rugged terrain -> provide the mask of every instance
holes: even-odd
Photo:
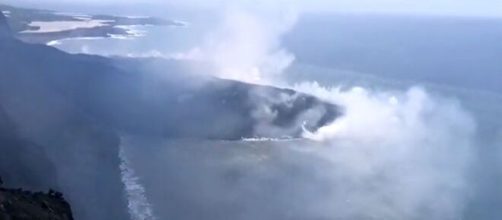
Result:
[[[9,180],[8,184],[31,190],[41,190],[52,188],[65,193],[65,197],[71,205],[76,219],[108,220],[128,218],[127,205],[119,165],[120,137],[125,134],[173,138],[236,140],[246,137],[298,137],[304,129],[314,130],[332,121],[342,113],[339,107],[291,90],[248,84],[199,75],[191,71],[199,64],[153,59],[138,60],[116,59],[86,55],[71,55],[45,45],[27,44],[13,37],[5,17],[0,12],[0,132],[0,175]]]
[[[72,211],[70,205],[66,202],[61,193],[52,191],[48,193],[40,192],[32,192],[19,189],[7,189],[0,186],[0,220],[31,220],[35,219],[40,220],[73,220]]]

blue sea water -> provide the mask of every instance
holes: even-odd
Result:
[[[296,60],[285,72],[286,77],[291,84],[307,81],[316,81],[325,86],[360,86],[372,91],[403,91],[412,86],[423,86],[430,94],[457,100],[460,106],[472,115],[476,123],[474,162],[467,167],[469,179],[469,197],[463,200],[463,207],[459,210],[461,219],[498,219],[502,214],[498,207],[502,206],[502,159],[502,66],[499,61],[502,56],[502,21],[491,19],[473,18],[423,17],[368,15],[304,15],[283,40],[283,46],[296,56]],[[284,142],[265,140],[254,142],[197,141],[193,140],[147,140],[141,137],[129,137],[125,148],[131,156],[130,162],[145,185],[146,194],[153,206],[152,211],[163,218],[180,219],[224,219],[229,216],[239,219],[304,219],[314,216],[318,219],[331,219],[327,210],[331,207],[343,207],[350,209],[350,198],[342,200],[326,198],[332,194],[330,184],[358,184],[340,181],[334,182],[330,175],[337,175],[337,168],[328,161],[320,159],[316,144],[303,140]],[[186,52],[204,40],[204,35],[216,24],[191,22],[187,27],[134,27],[145,36],[128,39],[64,39],[55,47],[72,53],[87,53],[105,55],[140,56],[167,55]],[[303,204],[319,200],[328,203],[326,207],[314,207]],[[331,172],[324,170],[326,166],[333,167]],[[307,149],[300,147],[305,145],[315,147]],[[376,216],[388,216],[383,212]],[[433,217],[417,219],[441,219]],[[371,177],[372,181],[379,179]]]
[[[162,54],[168,54],[181,53],[190,49],[198,39],[193,39],[197,36],[193,31],[194,28],[189,27],[163,26],[131,26],[127,27],[138,36],[117,36],[106,38],[86,38],[64,39],[53,42],[55,47],[70,53],[78,53],[95,54],[109,56],[152,56]]]

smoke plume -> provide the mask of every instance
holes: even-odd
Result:
[[[467,169],[470,163],[476,124],[469,114],[465,112],[457,101],[433,96],[419,87],[412,88],[404,92],[380,92],[370,91],[363,88],[355,88],[345,91],[335,88],[330,89],[321,87],[316,83],[304,83],[294,86],[297,90],[312,94],[325,100],[340,104],[345,107],[345,114],[333,123],[320,129],[316,133],[305,132],[305,137],[322,143],[326,148],[319,156],[331,162],[333,166],[325,171],[332,172],[336,194],[341,197],[332,200],[335,206],[347,206],[347,209],[341,210],[334,215],[343,219],[349,218],[376,219],[457,219],[461,218],[464,203],[468,195],[467,180]]]
[[[342,106],[344,110],[344,115],[332,123],[314,132],[305,130],[304,137],[317,143],[312,145],[308,144],[299,148],[307,148],[319,145],[322,147],[311,152],[316,157],[329,162],[322,168],[316,168],[312,187],[316,187],[318,178],[329,183],[329,192],[310,201],[305,210],[314,209],[318,216],[330,219],[460,219],[467,194],[466,172],[471,160],[470,156],[477,124],[457,101],[432,94],[419,87],[414,87],[404,91],[373,91],[359,87],[343,90],[336,88],[324,88],[315,83],[302,83],[287,86],[281,79],[285,70],[294,60],[294,56],[281,46],[281,36],[293,27],[296,16],[285,19],[263,19],[263,16],[243,11],[232,11],[226,15],[224,24],[210,35],[204,47],[194,49],[189,56],[212,62],[217,68],[216,76],[240,81],[288,87],[301,92],[313,95],[325,101]],[[275,132],[266,126],[275,116],[265,105],[255,111],[256,117],[263,119],[264,125],[256,129],[264,129],[264,133]],[[263,94],[258,91],[250,94],[251,97],[263,97]],[[308,163],[297,162],[299,166],[310,167]],[[309,190],[297,192],[301,194]]]
[[[260,12],[254,13],[247,10],[243,10],[237,7],[225,10],[220,26],[206,36],[205,41],[201,46],[194,48],[187,53],[178,55],[178,58],[192,59],[199,60],[211,63],[217,69],[212,74],[220,78],[229,79],[252,83],[263,84],[269,84],[273,81],[279,79],[284,69],[290,65],[294,60],[294,56],[281,46],[281,36],[292,28],[296,21],[298,15],[292,11],[274,13]]]
[[[476,123],[458,101],[430,93],[419,87],[414,87],[404,91],[374,91],[359,87],[343,90],[336,87],[324,88],[315,83],[300,83],[288,86],[281,78],[287,77],[285,70],[294,60],[294,56],[281,46],[281,37],[294,26],[297,16],[293,13],[281,13],[275,15],[232,8],[226,11],[222,24],[209,34],[203,44],[177,57],[184,59],[193,59],[209,63],[215,67],[213,76],[252,83],[288,87],[342,107],[343,115],[334,122],[315,131],[304,130],[305,140],[269,144],[269,139],[263,139],[265,145],[273,148],[233,148],[232,153],[214,153],[225,150],[224,145],[242,145],[242,143],[203,143],[199,145],[219,145],[208,151],[195,147],[198,143],[159,143],[166,148],[156,148],[150,155],[160,157],[152,166],[154,160],[149,157],[137,164],[152,165],[140,173],[147,176],[154,172],[152,167],[162,167],[170,171],[158,170],[159,176],[153,177],[149,185],[170,192],[169,202],[166,198],[153,194],[152,199],[167,208],[158,212],[181,219],[219,219],[223,216],[230,219],[449,219],[460,219],[468,195],[467,170],[470,164],[473,141],[476,131]],[[269,125],[277,116],[270,106],[283,102],[287,106],[297,95],[275,97],[260,90],[250,91],[249,100],[259,104],[251,115],[262,122],[255,129],[263,134],[282,133]],[[306,117],[320,118],[323,114],[323,109],[313,109],[305,113]],[[179,210],[179,206],[199,212],[195,213]],[[177,180],[168,186],[162,184],[171,180]],[[301,126],[302,121],[297,121],[294,126]],[[191,147],[181,148],[177,145]]]

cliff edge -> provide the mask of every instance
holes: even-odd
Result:
[[[25,191],[21,189],[9,189],[0,187],[0,220],[73,220],[73,217],[70,205],[66,202],[61,193],[50,190],[49,193]]]

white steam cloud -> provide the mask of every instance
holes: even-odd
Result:
[[[472,146],[476,128],[475,122],[459,105],[456,101],[433,97],[421,88],[412,88],[405,92],[372,92],[362,88],[355,88],[345,91],[335,88],[322,88],[316,83],[303,83],[293,87],[298,90],[314,95],[328,101],[340,104],[345,108],[345,114],[339,119],[313,133],[305,132],[305,137],[322,142],[326,147],[319,156],[332,162],[333,167],[326,170],[333,175],[333,184],[337,186],[334,194],[340,197],[329,202],[334,206],[347,208],[338,210],[330,217],[369,219],[461,219],[464,204],[468,195],[466,172],[471,160]],[[324,212],[330,211],[328,206]]]
[[[253,14],[248,11],[235,8],[226,11],[224,18],[219,28],[218,28],[208,35],[203,45],[195,48],[187,53],[178,55],[178,58],[184,58],[200,60],[211,63],[216,69],[215,76],[222,78],[260,84],[269,84],[278,79],[285,68],[289,66],[294,60],[294,56],[286,50],[281,47],[281,36],[291,29],[296,22],[297,18],[297,14],[292,11],[282,12]]]
[[[457,101],[438,97],[417,86],[406,91],[372,91],[357,87],[347,90],[336,88],[324,88],[315,83],[300,83],[289,88],[315,96],[323,100],[343,107],[344,114],[334,122],[314,132],[304,131],[304,138],[313,140],[315,144],[303,141],[287,143],[292,145],[304,143],[311,157],[327,162],[310,176],[312,185],[294,189],[301,195],[310,193],[309,187],[315,188],[319,185],[330,184],[329,190],[301,205],[308,213],[315,213],[323,219],[460,219],[468,194],[466,172],[470,164],[473,141],[476,131],[476,123]],[[281,37],[294,26],[297,16],[293,12],[274,15],[232,9],[227,11],[223,24],[210,34],[203,45],[177,57],[184,59],[193,59],[211,63],[216,69],[214,76],[258,84],[285,85],[281,79],[283,72],[294,60],[294,56],[281,46]],[[256,129],[262,128],[264,133],[274,133],[273,128],[266,126],[276,117],[267,104],[253,112],[255,118],[261,118],[264,123]],[[134,209],[150,215],[149,205],[133,204]],[[288,162],[307,167],[316,162],[303,160]],[[251,96],[262,100],[265,95],[256,90]],[[274,97],[274,101],[287,101],[293,97]],[[308,177],[295,176],[300,183]],[[146,201],[140,196],[133,200]],[[289,189],[286,182],[281,189]],[[252,185],[253,178],[245,183]],[[312,146],[322,145],[318,149]]]
[[[315,201],[317,213],[331,219],[460,219],[467,194],[466,170],[470,162],[471,147],[476,128],[475,122],[461,107],[457,101],[435,97],[420,88],[412,88],[404,92],[376,92],[357,87],[345,91],[335,88],[323,88],[316,83],[302,83],[289,87],[343,107],[344,115],[333,123],[321,128],[315,133],[305,131],[304,137],[316,141],[325,147],[315,152],[318,157],[330,161],[330,165],[316,175],[323,176],[329,175],[333,198],[318,198],[323,201]],[[281,47],[281,37],[295,24],[296,16],[279,19],[272,17],[261,17],[242,11],[234,11],[228,13],[223,26],[212,34],[204,47],[195,49],[191,52],[190,56],[209,61],[218,68],[217,77],[264,84],[285,85],[280,79],[282,72],[294,61],[294,56]]]

